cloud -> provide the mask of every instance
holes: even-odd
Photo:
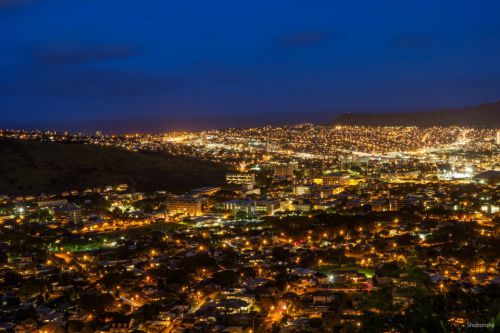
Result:
[[[222,63],[218,63],[202,62],[197,68],[198,73],[192,78],[195,80],[200,80],[208,82],[213,84],[222,85],[232,86],[241,84],[253,79],[255,77],[249,71],[230,65]]]
[[[24,98],[38,97],[87,99],[92,98],[108,99],[125,98],[133,98],[139,96],[165,95],[178,86],[180,79],[169,75],[155,75],[123,70],[83,70],[63,67],[59,68],[48,68],[44,66],[38,67],[34,66],[14,70],[13,79],[0,85],[1,92],[0,96]]]
[[[126,45],[85,46],[81,45],[63,45],[61,46],[57,46],[47,47],[43,49],[34,51],[33,55],[37,60],[43,64],[52,65],[74,65],[127,58],[131,57],[137,54],[138,50]]]
[[[409,33],[401,34],[394,37],[390,42],[391,47],[399,49],[408,50],[420,50],[433,48],[438,45],[438,41],[436,36],[430,33],[420,32],[413,32]]]
[[[33,0],[0,0],[0,10],[14,8],[26,5],[31,4],[35,1]]]
[[[303,31],[286,35],[278,38],[277,43],[279,47],[292,49],[295,48],[306,48],[318,45],[323,43],[327,41],[331,37],[330,33],[322,31]]]

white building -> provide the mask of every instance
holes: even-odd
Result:
[[[251,173],[229,173],[227,174],[226,175],[226,180],[228,184],[255,184],[255,174]]]

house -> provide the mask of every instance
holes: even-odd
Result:
[[[333,292],[328,290],[320,290],[312,293],[312,296],[313,304],[328,304],[332,302],[335,298],[335,296]]]
[[[38,327],[38,325],[36,321],[32,319],[28,319],[19,324],[14,327],[14,332],[17,333],[26,333],[35,331]]]
[[[249,307],[250,304],[246,301],[241,299],[233,298],[227,298],[229,299],[225,299],[221,300],[217,306],[218,309],[221,310],[226,313],[239,313],[248,311]]]
[[[81,208],[71,203],[66,203],[55,208],[54,211],[56,221],[60,224],[77,223],[82,222],[82,213]]]

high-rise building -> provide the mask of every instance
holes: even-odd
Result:
[[[238,213],[239,212],[243,212],[247,214],[247,216],[254,216],[256,212],[256,201],[251,199],[234,199],[224,203],[224,207],[225,209],[230,211],[234,214]]]
[[[230,174],[226,174],[226,179],[227,183],[232,184],[240,184],[238,185],[245,184],[255,184],[255,174],[251,173],[228,173]]]
[[[280,201],[275,199],[262,199],[256,201],[256,212],[257,212],[261,214],[272,216],[276,212],[280,210]]]
[[[275,177],[293,177],[295,168],[291,165],[284,164],[281,164],[273,166],[273,173]]]
[[[500,147],[500,130],[497,130],[496,135],[496,145],[499,145]]]
[[[344,187],[343,187],[339,185],[324,185],[320,187],[318,193],[319,191],[320,198],[327,198],[333,195],[339,194],[340,193],[344,191]]]
[[[349,174],[348,174],[344,172],[334,172],[336,173],[331,173],[322,177],[322,185],[346,185],[349,181]]]
[[[201,144],[206,144],[207,142],[207,134],[205,132],[201,132],[200,134],[200,138],[199,139]]]
[[[40,208],[45,207],[58,207],[67,204],[67,200],[65,199],[51,199],[47,200],[38,201],[36,205]]]
[[[306,195],[310,194],[311,192],[311,186],[307,185],[295,185],[293,189],[294,194],[299,196]]]
[[[179,196],[171,197],[167,200],[167,208],[169,212],[169,215],[175,215],[180,214],[190,216],[198,216],[202,214],[202,203],[201,199],[197,198],[188,195]]]
[[[74,223],[78,223],[82,221],[82,212],[80,207],[70,203],[66,203],[62,205],[55,208],[54,211],[56,221],[61,224]]]

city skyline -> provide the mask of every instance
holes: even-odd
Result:
[[[500,323],[499,307],[500,129],[459,126],[364,126],[302,124],[205,131],[112,135],[0,130],[0,230],[3,236],[0,248],[0,325],[8,332],[28,333],[205,332],[220,333],[431,332],[443,333],[475,329],[495,331]]]

